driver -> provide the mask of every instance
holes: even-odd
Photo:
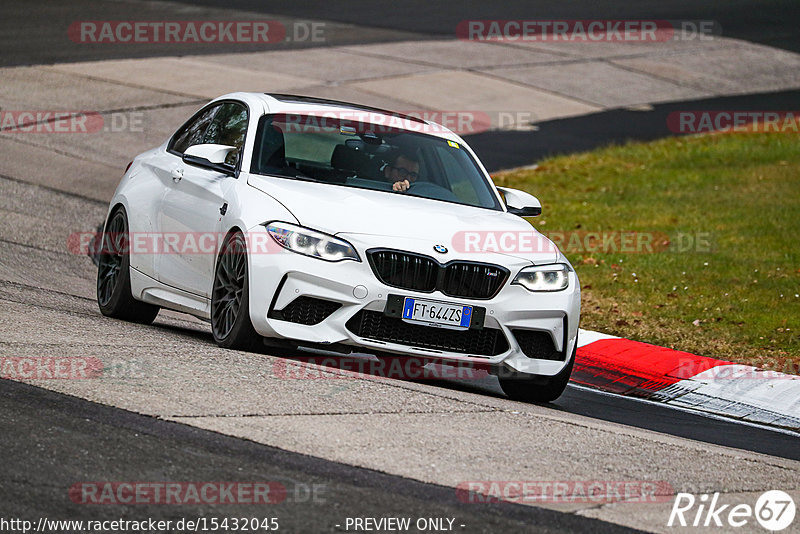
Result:
[[[393,184],[393,191],[398,192],[404,192],[419,178],[419,164],[418,159],[413,153],[405,152],[400,152],[394,159],[393,163],[389,164],[384,167],[385,178]]]

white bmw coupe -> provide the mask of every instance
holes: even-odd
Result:
[[[110,203],[98,259],[97,300],[103,315],[144,323],[152,322],[161,307],[188,313],[209,321],[215,341],[222,347],[246,349],[268,346],[306,347],[412,356],[431,361],[470,363],[491,369],[510,398],[545,402],[557,398],[567,385],[575,357],[580,309],[580,283],[571,265],[558,249],[521,217],[540,214],[540,201],[523,191],[497,187],[468,145],[450,130],[419,118],[360,105],[302,96],[235,92],[215,99],[198,111],[165,143],[136,157],[129,165]]]

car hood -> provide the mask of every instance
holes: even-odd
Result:
[[[489,262],[502,261],[497,256],[513,257],[536,264],[553,263],[558,257],[558,250],[552,242],[538,232],[523,218],[504,212],[403,195],[336,185],[255,175],[249,175],[248,182],[251,186],[273,197],[287,208],[303,226],[346,238],[358,246],[381,247],[408,250],[428,255],[435,255],[443,262],[458,258]],[[436,254],[433,248],[436,244],[446,247],[448,252]]]

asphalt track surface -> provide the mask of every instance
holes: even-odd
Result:
[[[633,3],[624,1],[528,2],[519,0],[501,3],[438,1],[393,2],[382,0],[349,0],[345,3],[314,1],[287,2],[244,0],[194,0],[190,2],[140,2],[136,0],[77,0],[67,3],[33,0],[27,2],[3,2],[0,14],[0,66],[10,66],[110,59],[260,51],[412,40],[455,38],[455,27],[460,21],[470,19],[652,19],[676,21],[712,20],[721,36],[736,38],[794,51],[800,51],[800,3],[793,0],[773,1],[738,0],[724,3],[685,1],[661,2],[653,0]],[[659,104],[645,110],[615,109],[578,117],[541,122],[535,131],[490,131],[465,137],[490,171],[529,165],[547,156],[589,150],[602,146],[634,140],[646,141],[673,135],[666,127],[666,116],[673,111],[702,110],[793,110],[800,99],[800,90],[762,93]],[[325,21],[325,43],[283,41],[267,45],[225,44],[89,44],[65,41],[64,36],[72,22],[87,20],[236,20],[241,13],[268,14],[288,27],[313,21]]]
[[[767,111],[796,109],[800,98],[800,89],[770,93],[762,93],[657,104],[645,110],[616,109],[577,117],[554,120],[538,123],[536,131],[493,131],[466,136],[466,139],[490,171],[520,167],[530,165],[548,156],[586,151],[612,144],[623,144],[629,141],[650,141],[679,134],[667,128],[667,117],[672,113],[692,111],[707,112],[732,110]]]
[[[344,8],[341,3],[316,0],[287,3],[276,0],[231,0],[223,3],[232,8],[268,13],[289,14],[293,16],[324,19],[398,31],[418,32],[427,35],[446,37],[453,36],[458,23],[464,20],[529,20],[598,19],[692,21],[709,20],[717,22],[722,35],[800,52],[800,5],[794,0],[729,0],[723,3],[711,1],[686,0],[670,1],[648,0],[633,2],[622,0],[595,1],[581,0],[565,2],[557,0],[514,0],[499,2],[440,0],[433,2],[418,0],[399,2],[388,0],[350,0]],[[192,0],[195,5],[220,6],[221,0]]]
[[[545,533],[579,532],[622,533],[638,531],[601,521],[529,506],[502,503],[469,504],[459,500],[454,489],[420,482],[288,452],[223,435],[104,406],[19,383],[0,380],[0,444],[5,464],[0,492],[0,516],[6,517],[97,520],[124,518],[140,520],[147,517],[177,521],[182,518],[213,517],[278,517],[281,532],[341,531],[347,517],[375,516],[427,518],[456,518],[456,532],[514,532],[533,531]],[[68,499],[68,489],[77,481],[103,480],[113,471],[120,481],[142,481],[148,476],[168,476],[170,480],[235,482],[278,481],[287,489],[285,501],[271,505],[146,505],[137,507],[132,518],[130,506],[77,504]]]
[[[720,417],[712,417],[659,404],[655,401],[639,400],[593,390],[585,387],[570,384],[563,394],[557,400],[547,404],[548,408],[564,413],[570,413],[604,421],[621,424],[680,437],[796,460],[800,460],[800,451],[797,434],[792,432],[780,432],[770,428],[757,425],[747,425],[745,432],[742,424]],[[482,380],[461,380],[457,379],[425,380],[428,384],[438,387],[476,393],[501,398],[506,397],[495,378],[489,377]],[[337,360],[354,363],[349,368],[356,368],[356,357],[337,356]],[[301,361],[309,355],[305,353],[286,357]]]
[[[231,10],[277,15],[276,20],[288,25],[296,21],[320,20],[327,21],[325,46],[382,42],[413,39],[454,38],[459,21],[477,19],[605,19],[690,21],[715,20],[722,36],[736,38],[794,51],[800,51],[800,4],[794,0],[732,0],[724,2],[683,0],[671,1],[648,0],[636,2],[617,0],[602,2],[587,0],[564,2],[557,0],[546,1],[466,2],[451,0],[416,0],[400,2],[388,0],[305,1],[253,0],[194,0],[181,3],[150,3],[133,0],[109,1],[74,0],[69,2],[49,2],[45,0],[30,0],[23,2],[4,0],[0,9],[0,62],[2,66],[172,55],[176,53],[175,45],[141,44],[94,45],[64,42],[63,37],[72,22],[86,20],[231,20]],[[264,45],[181,45],[178,54],[197,54],[302,48],[320,44],[301,41]]]
[[[146,518],[171,519],[196,516],[254,515],[234,506],[145,506],[126,507],[75,505],[67,498],[70,485],[83,481],[205,481],[290,480],[302,488],[321,483],[331,491],[326,502],[288,501],[274,507],[286,532],[335,531],[338,518],[367,516],[456,517],[466,531],[590,532],[617,531],[617,525],[589,522],[578,514],[508,506],[460,505],[453,489],[378,472],[382,459],[371,470],[315,458],[313,446],[303,455],[197,428],[195,421],[239,422],[252,416],[267,428],[281,419],[288,434],[307,432],[308,421],[332,416],[347,426],[360,415],[389,408],[385,425],[403,424],[405,407],[417,411],[420,400],[443,406],[426,440],[436,441],[440,433],[449,444],[451,421],[464,421],[463,406],[483,412],[489,425],[516,413],[537,415],[527,452],[511,465],[549,458],[555,440],[553,423],[566,424],[570,432],[561,437],[582,444],[549,460],[559,465],[575,455],[575,464],[555,472],[582,471],[581,462],[591,462],[590,473],[621,462],[623,471],[641,465],[653,476],[683,469],[679,479],[692,483],[685,469],[628,445],[615,451],[619,439],[632,433],[657,442],[659,454],[684,457],[682,438],[741,450],[731,453],[716,449],[695,478],[706,480],[718,476],[714,461],[721,453],[752,466],[749,451],[769,455],[760,457],[765,468],[800,458],[797,435],[751,426],[571,386],[557,402],[539,407],[506,400],[493,377],[472,381],[447,380],[410,382],[382,380],[370,385],[368,380],[334,381],[259,379],[274,364],[271,356],[216,349],[207,327],[162,313],[154,326],[143,327],[101,317],[93,300],[83,296],[91,286],[94,269],[89,258],[63,252],[63,237],[40,223],[58,219],[62,228],[90,228],[102,205],[79,197],[1,178],[3,220],[0,226],[0,295],[3,356],[97,356],[113,364],[144,361],[145,377],[102,380],[97,384],[37,383],[49,389],[64,388],[101,399],[103,404],[0,379],[0,448],[3,458],[0,507],[4,517],[79,519]],[[113,406],[132,406],[140,413],[191,414],[169,422]],[[495,452],[500,460],[519,446],[507,441]],[[473,454],[468,445],[459,444],[449,455]],[[518,439],[518,430],[504,430],[497,437]],[[400,430],[386,425],[377,436]],[[392,451],[384,459],[397,470]],[[161,412],[146,411],[165,402]],[[323,423],[315,432],[331,432]],[[748,470],[734,476],[746,481]],[[542,432],[542,449],[534,439]]]
[[[78,506],[68,501],[66,489],[77,480],[127,480],[165,478],[176,480],[281,480],[323,484],[328,491],[322,503],[288,499],[274,511],[288,531],[335,530],[336,519],[351,516],[398,515],[419,517],[454,516],[467,526],[463,531],[622,532],[624,527],[571,514],[509,504],[462,506],[452,489],[286,451],[172,422],[168,422],[3,379],[0,383],[0,442],[4,465],[0,487],[0,510],[3,516],[105,518],[132,515],[130,508]],[[230,8],[282,15],[290,19],[322,19],[341,23],[328,44],[346,44],[449,36],[458,22],[468,18],[529,18],[533,8],[537,18],[613,18],[710,19],[720,21],[724,35],[800,51],[798,2],[730,2],[723,5],[692,2],[571,2],[480,4],[457,2],[348,2],[346,10],[339,3],[229,1],[193,2],[220,10]],[[584,117],[543,123],[537,132],[494,132],[472,136],[469,141],[492,169],[528,164],[547,154],[588,149],[603,143],[663,137],[664,115],[676,109],[794,109],[800,93],[793,91],[655,106],[651,112],[617,110]],[[63,46],[63,32],[72,20],[179,19],[203,18],[205,13],[185,12],[174,4],[143,4],[136,2],[91,2],[81,0],[69,3],[3,2],[0,28],[1,62],[3,66],[175,54],[173,47],[109,47]],[[571,388],[557,401],[546,408],[560,415],[574,414],[645,430],[795,460],[800,459],[797,436],[576,388]],[[159,507],[135,510],[135,518],[252,514],[251,510]],[[503,398],[496,384],[446,381],[427,384],[439,389]],[[185,46],[185,54],[213,52],[207,48]],[[212,344],[208,333],[188,332],[202,342]],[[162,328],[164,339],[188,335]],[[16,205],[15,211],[36,210],[36,203]],[[512,148],[526,142],[525,152]],[[285,42],[284,47],[307,46]],[[237,44],[235,51],[248,51]],[[349,24],[360,26],[355,33]]]

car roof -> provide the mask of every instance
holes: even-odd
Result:
[[[420,117],[418,117],[380,108],[359,104],[344,101],[308,96],[285,94],[267,93],[268,96],[283,103],[312,104],[347,109],[371,111],[385,115],[392,116],[425,124],[430,124]]]
[[[369,113],[367,122],[377,122],[383,124],[393,124],[402,129],[406,129],[412,132],[418,132],[446,139],[462,141],[460,137],[444,126],[417,116],[356,103],[303,95],[275,93],[238,92],[221,96],[215,100],[237,99],[243,101],[252,107],[258,102],[262,105],[265,113],[312,113],[317,114],[340,113],[351,120],[360,116],[365,112]]]

